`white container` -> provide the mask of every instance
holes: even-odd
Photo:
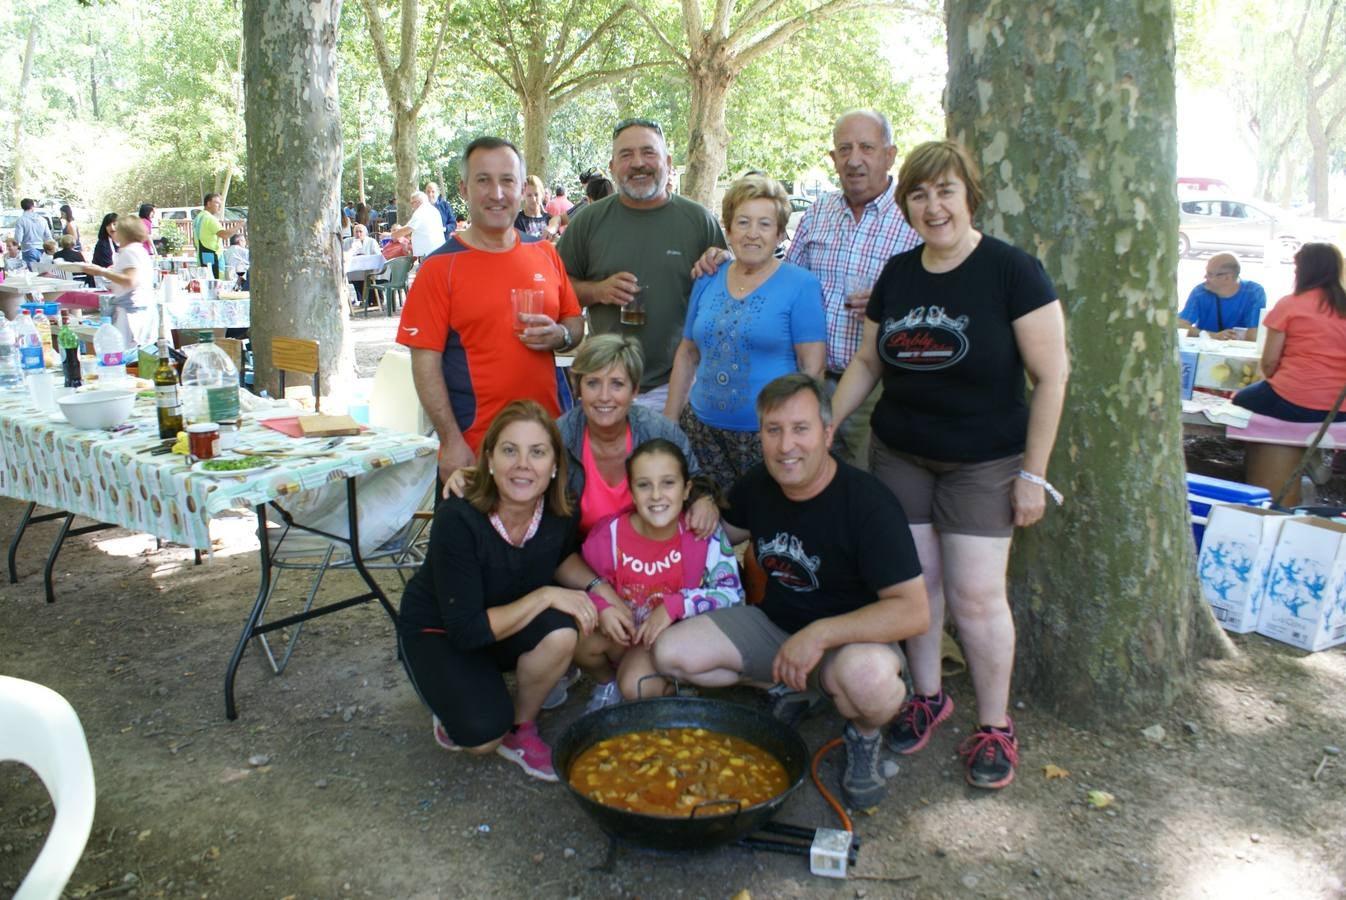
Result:
[[[45,370],[44,349],[30,315],[25,314],[20,317],[15,328],[16,335],[15,344],[18,350],[24,378],[34,405],[41,411],[55,411],[52,383]]]
[[[135,392],[128,390],[99,390],[67,395],[58,399],[60,410],[71,424],[79,428],[88,430],[113,428],[123,423],[129,418],[134,407]]]
[[[112,325],[110,317],[103,317],[102,323],[96,331],[94,337],[94,348],[97,361],[99,383],[101,387],[122,387],[126,380],[125,341],[120,331]]]
[[[1346,643],[1346,527],[1329,520],[1306,516],[1289,519],[1282,529],[1273,560],[1257,629],[1259,633],[1307,651],[1316,651]]]
[[[1264,599],[1264,592],[1281,529],[1289,519],[1285,514],[1255,507],[1219,505],[1212,507],[1201,545],[1198,561],[1198,573],[1200,588],[1214,615],[1224,629],[1233,633],[1246,633],[1257,629]]]
[[[221,425],[238,422],[240,416],[239,401],[238,370],[224,350],[214,343],[209,332],[202,332],[202,342],[187,348],[188,358],[181,375],[183,412],[185,423],[214,422]]]
[[[23,376],[19,358],[18,349],[15,344],[16,335],[13,328],[6,317],[0,312],[0,389],[15,388],[23,384]]]

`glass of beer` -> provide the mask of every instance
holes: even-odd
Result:
[[[643,326],[646,321],[646,313],[644,305],[644,296],[645,284],[639,284],[632,299],[620,308],[620,323],[626,325]]]
[[[513,331],[517,335],[522,335],[530,323],[526,321],[525,316],[542,314],[544,291],[534,289],[511,289]]]

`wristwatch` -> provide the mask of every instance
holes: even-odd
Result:
[[[572,346],[572,337],[568,328],[561,323],[556,323],[561,330],[562,343],[558,349],[562,351],[568,351]]]

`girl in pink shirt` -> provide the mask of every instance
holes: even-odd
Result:
[[[664,439],[652,439],[635,448],[626,465],[633,506],[596,524],[583,544],[582,555],[599,577],[609,582],[625,604],[611,605],[595,592],[589,595],[599,611],[598,630],[580,642],[574,660],[598,684],[585,710],[590,712],[640,695],[639,679],[654,672],[649,647],[672,621],[744,601],[737,563],[726,535],[719,526],[707,539],[698,539],[684,521],[683,510],[692,488],[686,458],[676,445]],[[648,697],[659,693],[647,683],[643,692]]]

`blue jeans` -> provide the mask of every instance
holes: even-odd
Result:
[[[40,261],[42,253],[41,249],[25,249],[20,251],[22,258],[29,264],[29,268]]]
[[[1284,421],[1304,423],[1321,423],[1328,415],[1328,410],[1312,410],[1289,402],[1276,393],[1267,381],[1260,381],[1240,390],[1232,399],[1231,403],[1256,413]],[[1334,421],[1346,421],[1346,412],[1338,411]]]

